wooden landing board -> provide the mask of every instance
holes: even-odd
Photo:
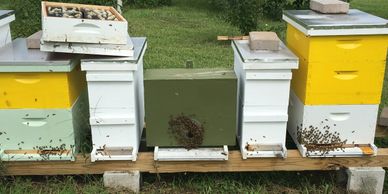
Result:
[[[124,161],[102,161],[91,163],[89,158],[78,155],[75,162],[61,161],[63,162],[53,162],[48,161],[44,162],[5,162],[6,171],[4,175],[45,175],[88,174],[101,174],[105,171],[125,171],[138,170],[142,172],[159,173],[194,172],[232,172],[265,171],[295,171],[318,170],[334,170],[343,167],[388,167],[388,148],[384,148],[378,150],[378,156],[374,157],[354,158],[302,158],[297,150],[288,150],[288,156],[286,159],[276,158],[269,158],[251,159],[243,160],[239,151],[230,151],[229,161],[197,162],[155,162],[153,159],[153,152],[140,152],[136,162]]]

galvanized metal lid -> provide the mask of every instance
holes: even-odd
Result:
[[[12,10],[0,10],[0,20],[14,14],[15,12]]]
[[[79,59],[81,55],[42,52],[38,49],[28,49],[27,47],[26,38],[17,38],[13,42],[6,45],[0,49],[0,72],[70,72],[75,66],[79,64]]]
[[[82,70],[136,70],[136,65],[144,54],[145,50],[147,46],[147,41],[145,37],[131,37],[134,49],[134,55],[130,57],[117,57],[107,56],[89,55],[85,55],[81,60],[81,66]]]
[[[176,68],[174,69],[149,69],[145,70],[144,76],[144,80],[189,80],[212,79],[237,79],[235,74],[233,70],[232,69],[220,68],[206,68],[196,69],[186,68],[182,68],[180,69]]]
[[[348,14],[324,14],[310,10],[288,10],[284,11],[283,16],[284,20],[298,29],[308,35],[340,35],[363,34],[388,34],[388,20],[378,17],[356,9],[350,9]]]
[[[243,63],[250,63],[243,66],[250,66],[245,68],[254,69],[294,69],[298,67],[298,59],[281,41],[279,51],[261,50],[251,50],[249,46],[249,40],[236,40],[232,42],[232,45],[240,57]]]

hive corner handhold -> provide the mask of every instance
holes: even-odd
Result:
[[[274,32],[267,32],[261,31],[263,32],[256,31],[254,31],[249,33],[249,45],[251,50],[266,50],[277,51],[279,50],[280,42],[280,41],[276,33]]]
[[[328,14],[336,14],[334,13],[341,14],[348,13],[349,9],[349,3],[343,1],[337,0],[311,0],[310,3],[310,9],[321,13]]]

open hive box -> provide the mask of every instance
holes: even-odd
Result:
[[[42,28],[43,34],[41,39],[45,42],[62,42],[83,43],[106,44],[119,44],[126,45],[128,37],[127,32],[128,31],[127,22],[113,7],[105,6],[63,3],[42,1]]]

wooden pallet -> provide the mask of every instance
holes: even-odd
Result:
[[[4,162],[6,171],[4,175],[64,175],[87,174],[102,174],[106,171],[132,171],[137,170],[141,172],[158,173],[195,172],[236,172],[269,171],[296,171],[319,170],[338,170],[339,168],[354,167],[388,167],[388,148],[384,148],[378,150],[378,155],[375,157],[351,158],[302,158],[298,150],[288,150],[288,156],[286,159],[276,158],[264,158],[243,160],[239,151],[230,151],[229,161],[202,161],[194,162],[190,161],[182,162],[156,162],[153,158],[153,152],[140,152],[136,162],[126,161],[100,161],[93,163],[90,160],[89,156],[78,155],[75,162],[65,161],[22,162]]]

